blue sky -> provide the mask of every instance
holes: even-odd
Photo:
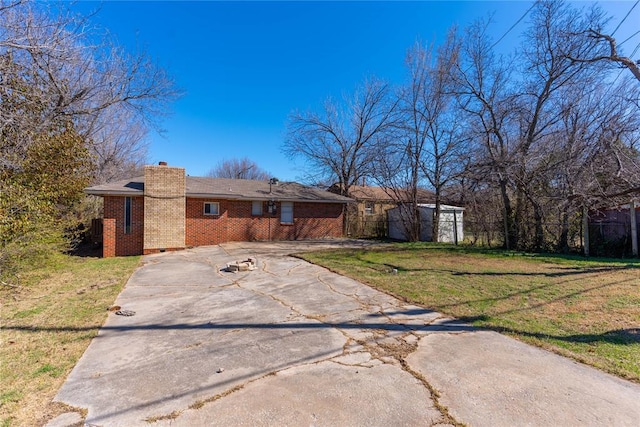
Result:
[[[131,52],[143,49],[172,75],[185,95],[173,105],[172,114],[163,121],[164,135],[150,134],[149,162],[167,161],[171,165],[185,167],[190,175],[203,176],[222,159],[248,157],[280,180],[298,180],[304,173],[304,163],[292,162],[281,153],[287,115],[293,110],[316,109],[328,96],[337,97],[351,90],[366,77],[373,75],[399,84],[404,76],[403,60],[406,50],[417,40],[440,42],[452,24],[463,26],[476,18],[493,14],[493,32],[497,41],[532,5],[529,1],[486,2],[482,1],[360,2],[240,2],[115,1],[97,2],[82,1],[70,7],[82,13],[99,8],[92,22],[109,30],[118,43]],[[619,23],[636,1],[599,2],[613,16],[612,29]],[[638,5],[616,33],[620,41],[640,29],[640,5]],[[499,43],[498,48],[508,50],[518,42],[518,35],[526,26],[526,18]],[[627,53],[640,42],[640,34],[623,45]]]

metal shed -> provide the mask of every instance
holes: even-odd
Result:
[[[441,205],[440,210],[439,234],[438,242],[457,243],[464,239],[464,208],[450,205]],[[419,204],[418,207],[420,218],[420,241],[433,241],[433,221],[436,211],[435,204]],[[389,224],[389,237],[393,239],[406,241],[409,237],[402,219],[402,210],[407,208],[399,207],[395,207],[387,211]]]

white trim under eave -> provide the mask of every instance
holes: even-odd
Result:
[[[83,190],[84,193],[88,195],[100,196],[104,197],[105,196],[112,196],[135,197],[140,197],[144,196],[144,193],[140,191],[123,192],[103,191],[97,190],[99,191],[93,191],[95,190],[89,191]]]

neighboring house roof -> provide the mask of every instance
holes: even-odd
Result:
[[[464,212],[466,209],[463,207],[444,204],[440,204],[440,209],[441,213]],[[419,203],[421,204],[417,204],[418,208],[430,209],[435,210],[437,205],[431,203],[425,204]],[[392,208],[392,210],[396,210],[401,209],[401,205],[396,207]]]
[[[349,188],[349,195],[350,197],[359,201],[370,201],[396,203],[398,200],[396,199],[401,198],[403,202],[409,199],[408,191],[399,190],[397,195],[394,195],[393,189],[385,189],[384,187],[368,186],[362,186],[354,185]],[[433,202],[435,198],[435,194],[428,190],[418,189],[418,203],[426,203]],[[328,190],[337,193],[339,188],[339,184],[335,184]]]
[[[323,190],[305,186],[294,182],[279,182],[270,186],[269,181],[199,177],[186,176],[186,196],[197,198],[213,198],[231,200],[267,200],[336,203],[348,203],[354,200]],[[84,190],[87,194],[101,196],[144,196],[144,176],[126,180],[89,187]]]
[[[378,201],[392,201],[392,197],[386,192],[384,188],[380,187],[360,186],[351,186],[349,190],[349,195],[353,198],[357,200]]]
[[[454,211],[461,212],[459,211],[464,211],[466,209],[463,207],[455,206],[451,205],[441,204],[440,207],[441,212],[449,211],[449,212]],[[419,207],[431,209],[436,209],[436,205],[431,203],[427,204],[418,204],[417,206]]]

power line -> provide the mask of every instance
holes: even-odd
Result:
[[[505,36],[515,28],[526,16],[535,6],[538,2],[533,2],[531,6],[514,24],[491,46],[491,50],[492,49],[502,40],[503,40]],[[640,2],[640,0],[637,1]]]
[[[611,35],[612,37],[628,17],[636,6],[640,3],[640,0],[637,0],[627,13],[614,30]],[[623,70],[627,67],[621,66],[621,70],[620,70],[615,78],[610,84],[607,89],[606,93],[610,92],[609,91],[620,77],[625,70]],[[638,30],[622,42],[618,44],[618,47],[625,43],[631,39],[639,33],[640,33],[640,30]],[[633,51],[628,57],[632,59],[633,55],[640,49],[640,43],[638,43]]]
[[[608,87],[606,93],[605,91],[605,96],[611,88],[616,82],[620,77],[627,67],[626,66],[622,66],[619,68],[621,68],[618,74]],[[638,43],[634,50],[629,56],[630,60],[640,48],[640,43]]]
[[[640,33],[640,30],[637,31],[626,39],[617,45],[620,46],[628,41],[634,37],[638,34]]]
[[[616,27],[610,36],[612,37],[628,17],[634,9],[640,2],[640,0],[636,0],[633,6],[632,6],[624,17]],[[606,94],[621,76],[624,71],[625,66],[620,66],[621,70],[620,70],[615,78],[610,84],[607,89]],[[638,30],[622,42],[618,44],[618,47],[625,43],[631,39],[639,33],[640,33],[640,30]],[[629,59],[633,57],[640,47],[640,43],[638,43],[633,51],[629,56]]]
[[[633,55],[635,55],[635,54],[640,48],[640,43],[638,43],[633,51],[629,56],[630,59],[633,59]]]
[[[611,35],[612,37],[624,22],[633,10],[640,2],[640,0],[637,0],[624,17],[614,30],[612,34]]]
[[[605,95],[607,95],[609,91],[620,77],[625,70],[623,69],[621,69],[618,73],[615,79],[609,84],[605,93]]]

